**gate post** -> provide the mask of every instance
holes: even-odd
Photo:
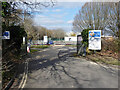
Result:
[[[77,35],[77,54],[79,55],[80,54],[79,51],[82,45],[82,41],[81,43],[82,39],[82,38],[81,34],[79,35]]]

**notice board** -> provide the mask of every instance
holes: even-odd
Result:
[[[89,46],[88,46],[90,50],[101,50],[101,30],[89,30],[89,36],[88,34],[89,38]]]

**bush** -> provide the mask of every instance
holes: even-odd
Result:
[[[2,61],[3,65],[2,63],[3,80],[4,80],[3,85],[4,87],[10,80],[11,79],[12,79],[14,75],[18,70],[17,71],[18,65],[20,62],[21,61],[19,55],[20,57],[21,46],[23,38],[23,37],[26,33],[24,30],[24,28],[22,28],[19,26],[7,26],[4,24],[2,25],[3,31],[3,32],[6,31],[10,31],[10,39],[8,40],[3,39],[2,42],[3,42],[2,47],[2,52],[3,50],[2,55]]]
[[[113,41],[102,39],[102,52],[110,51],[115,52],[117,53],[119,48],[118,42],[119,44],[120,40],[116,39],[111,40]]]
[[[92,29],[84,29],[81,33],[83,39],[82,43],[85,44],[88,48],[88,38],[89,30],[94,30]]]

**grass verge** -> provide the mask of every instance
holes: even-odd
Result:
[[[85,58],[88,60],[98,63],[109,65],[115,65],[120,66],[120,61],[118,61],[118,59],[111,56],[103,55],[102,56],[98,54],[92,54],[85,56],[87,57],[80,56],[75,53],[76,54],[73,54],[74,57]]]
[[[32,53],[39,51],[35,49],[31,49],[30,52],[31,53]]]
[[[76,45],[66,45],[64,46],[72,47],[76,47]]]
[[[94,54],[95,55],[87,55],[86,57],[90,60],[95,62],[99,62],[105,64],[113,65],[117,65],[120,66],[120,61],[117,61],[119,60],[112,57],[106,56],[102,56]]]
[[[32,45],[31,48],[42,48],[42,49],[50,47],[49,45]]]

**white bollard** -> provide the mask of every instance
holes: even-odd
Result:
[[[31,47],[27,46],[27,52],[30,53],[30,48]]]

